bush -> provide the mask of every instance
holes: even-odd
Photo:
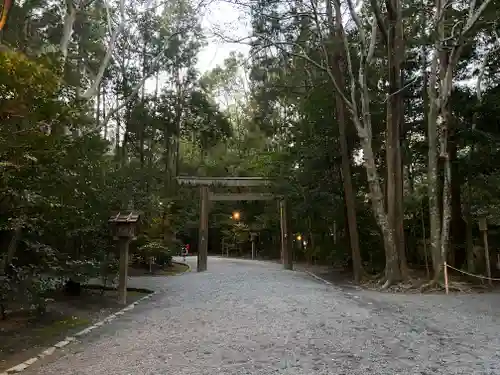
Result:
[[[100,274],[102,281],[103,287],[107,286],[110,281],[111,283],[118,273],[119,267],[119,259],[111,254],[106,254],[103,260],[101,261]]]
[[[154,258],[156,264],[163,266],[168,266],[172,264],[172,258],[174,253],[169,247],[165,246],[162,242],[157,240],[154,240],[147,243],[139,248],[140,253],[139,255],[145,263],[143,264],[147,264],[150,257]]]
[[[18,267],[11,265],[8,274],[0,277],[0,309],[2,319],[6,318],[5,310],[8,308],[9,303],[15,302],[18,306],[29,304],[31,308],[35,310],[40,315],[44,313],[46,308],[47,295],[62,286],[62,279],[41,274],[36,268],[30,266]]]

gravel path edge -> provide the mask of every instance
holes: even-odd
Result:
[[[136,305],[151,298],[159,292],[156,291],[150,291],[150,293],[125,307],[88,327],[76,333],[72,336],[69,336],[46,349],[40,352],[37,356],[30,358],[23,362],[6,370],[5,372],[0,373],[0,375],[7,375],[19,373],[25,370],[40,359],[50,356],[57,350],[62,348],[81,337],[86,335],[97,328],[102,326],[105,324],[110,322],[116,318],[135,308]]]
[[[333,284],[329,281],[319,276],[318,276],[312,272],[306,270],[302,270],[297,272],[302,272],[325,284],[331,286],[333,286]]]
[[[174,263],[186,266],[189,268],[187,270],[181,273],[178,274],[188,273],[186,272],[190,272],[192,271],[192,267],[186,262],[175,261],[171,262]]]

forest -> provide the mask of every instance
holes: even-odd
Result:
[[[261,176],[273,180],[271,191],[287,197],[295,261],[349,268],[356,282],[376,278],[382,288],[423,276],[428,287],[442,284],[444,263],[474,274],[485,274],[486,262],[478,220],[486,217],[489,227],[491,268],[494,275],[499,263],[495,237],[500,224],[500,170],[495,161],[500,155],[500,6],[492,0],[373,0],[355,3],[351,0],[235,0],[234,5],[246,10],[252,33],[243,40],[229,40],[230,29],[220,38],[250,45],[249,56],[233,53],[220,66],[202,73],[195,68],[200,50],[208,43],[201,19],[206,3],[189,0],[162,2],[158,0],[72,0],[48,2],[26,0],[4,3],[0,39],[0,226],[0,300],[3,314],[13,301],[24,300],[43,309],[46,293],[71,280],[79,283],[96,276],[116,273],[117,253],[108,225],[110,213],[134,208],[142,213],[140,234],[132,247],[135,261],[146,262],[153,257],[167,262],[185,242],[196,252],[200,201],[197,189],[177,185],[176,176]],[[273,202],[219,202],[211,208],[209,252],[220,255],[224,242],[234,256],[249,256],[250,233],[258,233],[258,257],[268,259],[279,258],[280,227],[277,207]],[[239,221],[230,215],[238,211]]]

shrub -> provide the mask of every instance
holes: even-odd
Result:
[[[146,264],[148,263],[148,259],[152,256],[155,260],[155,263],[162,266],[168,266],[172,264],[173,251],[169,247],[165,246],[161,241],[154,240],[147,243],[139,248],[140,254]]]

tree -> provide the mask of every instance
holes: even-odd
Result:
[[[465,46],[470,40],[469,33],[476,24],[479,18],[492,1],[484,1],[477,9],[474,1],[468,3],[466,7],[466,17],[463,26],[452,28],[447,36],[446,23],[449,18],[444,2],[438,0],[435,5],[434,22],[437,32],[434,39],[428,86],[429,99],[428,120],[428,138],[429,150],[428,173],[430,220],[430,231],[434,272],[434,282],[437,282],[441,274],[447,256],[451,214],[451,194],[450,190],[451,172],[450,158],[448,146],[451,118],[449,103],[453,86],[453,75]],[[444,174],[442,220],[440,214],[437,179],[438,173],[438,155],[444,159]],[[452,46],[449,51],[446,47],[449,42]],[[459,25],[460,21],[456,21],[455,25]]]

